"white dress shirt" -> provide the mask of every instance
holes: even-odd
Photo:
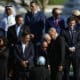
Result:
[[[21,26],[20,28],[20,26],[16,26],[16,30],[17,38],[19,35]]]
[[[26,46],[26,44],[22,43],[22,49],[23,53],[24,53]]]

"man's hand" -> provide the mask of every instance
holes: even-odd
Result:
[[[71,52],[75,52],[75,47],[69,47],[69,49]]]
[[[26,61],[21,61],[21,65],[26,68],[27,66]]]

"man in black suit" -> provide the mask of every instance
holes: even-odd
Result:
[[[16,24],[12,26],[8,29],[7,36],[8,41],[11,46],[12,46],[20,39],[21,31],[22,33],[23,23],[23,17],[21,15],[17,15],[15,19],[16,20]]]
[[[65,49],[65,45],[64,41],[62,37],[60,37],[55,28],[51,28],[52,30],[51,39],[52,37],[51,43],[49,45],[48,50],[49,62],[51,69],[51,80],[62,80],[62,73],[64,61]]]
[[[12,61],[14,61],[13,48],[14,46],[17,42],[18,41],[21,39],[21,35],[24,30],[28,28],[26,28],[24,29],[25,26],[23,26],[23,16],[21,15],[17,15],[15,19],[16,20],[16,24],[10,27],[9,28],[7,34],[8,44],[10,51],[9,58],[9,69],[10,69],[10,67],[13,67],[14,62]],[[11,72],[13,71],[11,70],[10,70],[8,71]]]
[[[34,38],[33,42],[35,45],[39,43],[40,43],[40,42],[42,38],[43,32],[45,25],[45,17],[42,11],[40,10],[38,10],[38,4],[34,1],[33,0],[30,4],[31,11],[29,11],[29,12],[25,14],[25,17],[24,24],[29,26],[31,33],[34,34],[35,38]]]
[[[46,62],[45,67],[48,68],[48,52],[47,51],[48,45],[47,41],[43,40],[39,46],[37,46],[36,53],[37,59],[39,56],[43,56],[46,60]]]
[[[75,80],[80,80],[77,78],[79,78],[78,74],[79,75],[78,71],[79,73],[79,62],[78,64],[79,58],[79,54],[80,50],[79,52],[80,44],[80,33],[79,29],[77,29],[75,25],[76,23],[76,22],[75,18],[71,17],[69,19],[68,17],[67,24],[68,24],[68,28],[66,29],[62,32],[62,36],[64,37],[66,45],[66,51],[65,58],[65,62],[64,75],[64,80],[69,80],[69,76],[70,64],[72,64],[73,68],[74,75],[73,78]]]
[[[34,49],[33,45],[30,41],[30,34],[26,32],[23,32],[22,34],[21,41],[16,44],[15,47],[14,51],[15,61],[15,70],[14,74],[15,72],[14,76],[15,80],[26,80],[27,79],[28,80],[29,78],[29,72],[33,66],[34,64],[33,63],[34,53]]]

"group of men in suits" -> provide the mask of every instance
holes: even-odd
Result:
[[[30,80],[29,72],[31,71],[32,67],[37,66],[37,64],[36,63],[39,56],[44,56],[46,60],[45,68],[47,68],[50,72],[51,70],[51,80],[70,80],[69,78],[70,64],[72,64],[73,68],[74,76],[73,74],[74,79],[73,77],[74,80],[79,80],[79,70],[80,62],[79,64],[80,56],[80,30],[79,26],[80,24],[79,20],[80,16],[76,17],[79,19],[75,20],[77,19],[73,16],[69,17],[67,20],[67,26],[65,26],[65,22],[63,18],[60,16],[61,12],[61,10],[57,8],[54,8],[52,12],[52,16],[50,18],[46,19],[44,14],[42,13],[40,9],[38,9],[38,6],[36,2],[31,2],[30,5],[31,9],[32,10],[25,14],[25,18],[24,19],[22,15],[19,15],[15,16],[15,25],[8,26],[7,29],[8,27],[7,31],[4,30],[6,29],[1,28],[0,31],[1,29],[0,33],[4,33],[2,36],[4,36],[5,34],[4,32],[6,32],[6,38],[8,39],[9,57],[8,62],[8,73],[10,78],[11,76],[13,80]],[[11,8],[9,7],[11,6],[7,7],[7,13],[11,13]],[[43,80],[45,79],[40,79]],[[4,27],[3,25],[2,27]],[[45,33],[46,31],[46,35]],[[44,37],[43,35],[44,33]],[[5,24],[5,21],[4,22]]]

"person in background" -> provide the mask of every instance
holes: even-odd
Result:
[[[32,69],[30,72],[30,80],[50,80],[50,76],[49,72],[47,68],[45,68],[46,60],[43,56],[39,56],[37,60],[37,66],[33,68]]]
[[[8,62],[9,50],[7,46],[7,42],[5,38],[4,37],[0,37],[0,80],[8,80],[8,73],[7,75],[8,71],[8,67],[6,66],[8,66]]]
[[[56,29],[59,34],[60,34],[63,29],[65,29],[65,22],[61,15],[61,11],[62,12],[59,8],[54,8],[52,11],[52,16],[50,17],[46,20],[46,24],[45,31],[48,32],[48,30],[52,27]]]
[[[5,30],[6,33],[8,30],[9,27],[13,25],[15,25],[16,21],[15,23],[15,16],[13,11],[13,7],[11,6],[6,6],[5,9],[5,15],[3,15],[3,16],[0,23],[0,29],[1,27],[4,31]],[[7,32],[6,34],[7,37]]]
[[[53,31],[51,34],[51,38],[52,38],[51,42],[48,48],[48,49],[49,63],[51,71],[51,80],[62,80],[62,75],[64,63],[65,51],[65,44],[64,40],[58,33],[55,28],[51,28],[50,27],[50,31],[52,29]]]
[[[66,51],[65,56],[65,61],[64,72],[64,76],[63,80],[70,80],[69,76],[70,66],[72,63],[73,70],[74,76],[73,74],[73,79],[75,80],[79,80],[79,65],[80,51],[80,33],[79,29],[76,29],[76,19],[73,17],[69,17],[67,20],[68,27],[62,32],[62,36],[64,39],[66,46],[66,48],[65,53]]]
[[[23,19],[22,15],[16,15],[15,19],[16,23],[16,24],[8,28],[7,35],[8,42],[8,46],[10,51],[9,56],[9,65],[8,63],[9,71],[9,75],[11,75],[13,71],[14,63],[14,54],[13,53],[14,49],[13,49],[15,44],[21,39],[21,35],[23,31],[23,26],[24,28],[23,23]]]
[[[47,32],[45,35],[44,33],[42,40],[48,41],[47,42],[49,45],[51,41],[51,37]]]
[[[23,32],[23,24],[24,20],[22,15],[16,15],[15,19],[16,23],[15,25],[9,27],[7,34],[7,38],[10,45],[14,45],[18,40],[20,40],[21,33]]]
[[[15,58],[14,61],[15,65],[14,70],[14,80],[29,80],[29,72],[34,65],[33,58],[34,60],[34,48],[32,42],[29,40],[31,40],[30,33],[26,32],[23,32],[22,35],[22,37],[20,41],[15,45],[14,50],[14,54]]]
[[[48,61],[49,63],[48,58],[48,52],[47,51],[48,45],[47,41],[44,40],[42,41],[40,46],[37,46],[36,54],[37,58],[35,59],[37,59],[41,56],[43,56],[46,60],[45,67],[48,68],[48,63],[49,65]]]
[[[72,18],[73,16],[76,20],[78,17],[79,15],[80,17],[80,11],[76,9],[74,10],[72,10]]]
[[[77,19],[76,28],[80,30],[80,16],[78,16]]]
[[[35,45],[40,43],[40,42],[42,38],[43,32],[45,25],[45,17],[42,11],[38,9],[38,4],[37,3],[32,1],[30,4],[31,11],[25,14],[24,24],[29,26],[30,28],[31,33],[34,34],[35,37],[34,38],[33,42]]]

